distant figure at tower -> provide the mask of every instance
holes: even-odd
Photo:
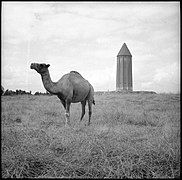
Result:
[[[132,56],[126,44],[124,43],[117,56],[117,66],[116,83],[116,91],[133,91],[132,78]]]

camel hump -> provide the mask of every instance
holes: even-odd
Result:
[[[76,71],[70,71],[70,73],[73,73],[81,76],[82,77],[80,73]]]

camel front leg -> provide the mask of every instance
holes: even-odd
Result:
[[[66,125],[70,125],[70,119],[69,121],[70,115],[70,108],[71,102],[70,102],[66,100],[66,114],[65,112],[66,120]]]
[[[66,104],[64,100],[61,100],[61,102],[63,105],[66,110]]]

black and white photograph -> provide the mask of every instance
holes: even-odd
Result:
[[[156,178],[163,179],[180,178],[181,143],[180,112],[180,70],[180,34],[180,1],[1,1],[1,173],[3,178],[104,178],[119,179],[128,178],[135,179],[142,178],[151,179]]]

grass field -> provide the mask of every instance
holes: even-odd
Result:
[[[106,94],[102,95],[95,95],[95,100],[96,104],[93,108],[93,113],[90,126],[86,125],[88,121],[88,107],[82,122],[79,122],[81,114],[81,103],[71,104],[71,126],[65,126],[65,112],[62,105],[56,96],[33,96],[29,95],[11,96],[3,96],[1,99],[1,138],[2,178],[9,178],[36,177],[43,178],[56,177],[63,178],[67,177],[76,178],[180,178],[180,94]]]

